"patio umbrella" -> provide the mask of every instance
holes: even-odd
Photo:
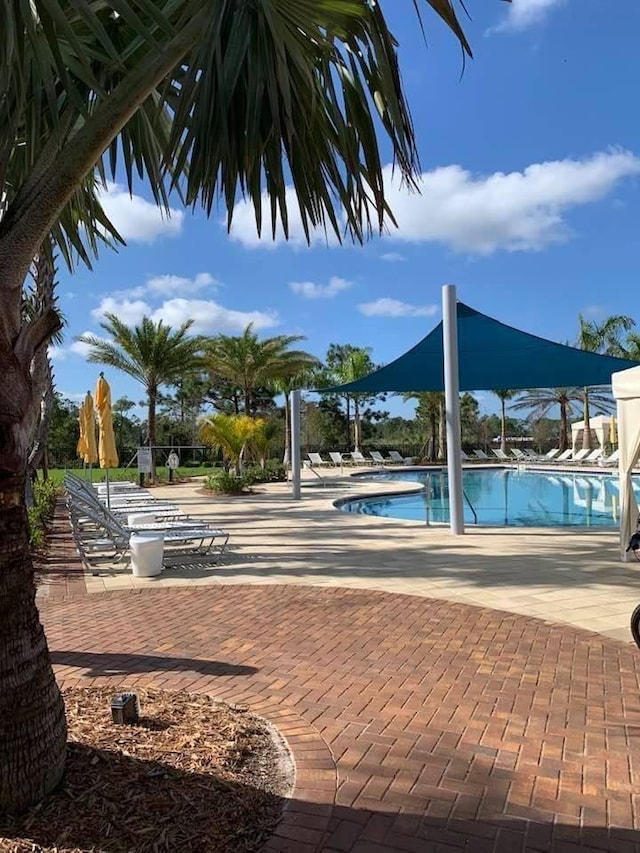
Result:
[[[83,401],[80,407],[78,416],[79,426],[79,437],[77,445],[77,454],[84,464],[86,462],[85,458],[87,451],[85,428],[85,405]]]
[[[110,386],[104,378],[104,374],[101,372],[95,389],[95,403],[99,419],[99,457],[100,467],[105,469],[107,492],[107,504],[110,508],[109,469],[117,466],[119,461],[116,449],[112,419]]]
[[[89,475],[91,479],[91,465],[98,463],[98,452],[96,443],[95,416],[94,403],[90,392],[87,392],[83,405],[84,419],[85,462],[89,465]]]

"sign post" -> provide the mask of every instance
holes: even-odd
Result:
[[[152,466],[151,447],[138,447],[137,454],[137,464],[140,486],[144,485],[144,474],[151,474]]]

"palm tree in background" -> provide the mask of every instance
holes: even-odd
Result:
[[[151,448],[152,468],[151,479],[155,478],[156,411],[159,388],[163,386],[176,384],[185,377],[196,372],[202,365],[200,354],[202,349],[202,338],[187,336],[194,321],[187,321],[176,330],[160,321],[156,322],[145,316],[139,325],[132,327],[126,325],[113,314],[107,313],[100,326],[112,339],[107,340],[91,335],[80,336],[77,340],[91,346],[86,359],[92,362],[110,366],[127,374],[143,385],[147,396],[148,414],[147,420],[148,432],[148,443]]]
[[[426,424],[428,431],[424,446],[424,451],[421,455],[431,461],[442,460],[446,459],[446,431],[445,398],[444,392],[418,392],[402,395],[405,402],[413,399],[417,401],[416,412],[416,420]]]
[[[371,347],[349,347],[344,360],[336,372],[340,384],[348,384],[366,376],[375,369],[371,356]],[[350,393],[349,397],[353,400],[353,423],[354,427],[353,434],[354,451],[361,451],[361,400],[371,395],[366,394]]]
[[[554,407],[558,405],[560,412],[560,451],[566,450],[569,445],[569,420],[573,418],[583,403],[585,389],[577,387],[553,388],[534,389],[526,391],[511,405],[511,409],[520,411],[525,410],[530,410],[532,420],[538,420],[547,416]],[[596,386],[591,389],[591,401],[599,413],[606,413],[612,411],[615,405],[608,388],[604,386]]]
[[[599,323],[594,320],[587,319],[580,313],[578,317],[579,327],[577,346],[581,349],[591,352],[620,357],[627,357],[621,338],[622,332],[628,332],[635,324],[634,320],[626,315],[613,315]],[[586,386],[583,390],[583,417],[584,421],[583,444],[584,449],[591,449],[590,408],[590,390]]]
[[[492,393],[497,396],[501,403],[501,435],[500,448],[503,453],[506,453],[506,402],[510,400],[515,396],[516,392],[509,389],[501,389],[497,390],[493,390]]]
[[[4,727],[0,747],[0,812],[16,812],[42,800],[59,783],[65,767],[66,739],[64,708],[53,674],[46,641],[36,606],[24,495],[30,414],[37,402],[30,381],[31,361],[59,326],[59,316],[48,309],[36,319],[23,318],[20,295],[29,268],[50,232],[68,262],[82,239],[93,243],[106,227],[98,204],[78,194],[83,181],[98,165],[103,175],[125,175],[131,192],[135,175],[146,181],[157,203],[168,212],[171,189],[179,182],[186,202],[210,212],[220,198],[230,223],[240,187],[253,204],[257,226],[280,227],[288,235],[287,203],[293,197],[307,240],[315,226],[360,240],[389,219],[377,130],[383,129],[402,177],[415,183],[419,168],[415,137],[401,82],[396,45],[379,3],[293,0],[261,0],[207,4],[192,0],[158,3],[122,0],[115,15],[110,3],[32,0],[0,4],[0,354],[5,380],[0,386],[0,503],[9,509],[0,514],[0,717]],[[467,53],[471,54],[450,0],[424,0],[454,32]]]
[[[271,385],[275,381],[288,379],[313,368],[319,363],[316,357],[304,351],[289,349],[295,343],[305,340],[304,336],[294,335],[282,335],[260,339],[253,329],[253,324],[249,324],[240,336],[219,335],[209,340],[205,346],[205,367],[211,372],[234,384],[240,389],[244,403],[244,413],[253,416],[256,412],[256,393],[258,389]]]
[[[320,364],[319,360],[316,360],[316,364],[304,370],[286,377],[280,377],[273,380],[271,384],[275,394],[283,394],[285,423],[283,465],[288,466],[291,460],[291,429],[290,392],[296,390],[309,387],[309,383],[314,383],[314,368]]]

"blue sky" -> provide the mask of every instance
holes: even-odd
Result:
[[[612,16],[610,0],[515,0],[510,6],[495,0],[468,0],[472,20],[464,25],[475,53],[461,78],[461,55],[456,42],[430,11],[425,12],[428,47],[424,45],[408,0],[382,2],[399,42],[403,74],[417,134],[423,175],[421,195],[410,195],[394,184],[389,170],[389,197],[400,227],[362,247],[329,245],[320,234],[307,249],[293,209],[292,240],[258,239],[250,210],[240,201],[231,236],[226,234],[220,210],[209,221],[202,213],[176,210],[169,221],[161,219],[142,183],[131,200],[121,186],[112,186],[103,203],[129,244],[117,254],[104,251],[92,271],[60,272],[60,303],[68,321],[64,343],[52,351],[58,391],[76,400],[94,387],[99,367],[87,364],[75,336],[90,331],[99,334],[100,315],[107,309],[133,324],[146,313],[176,325],[191,316],[196,332],[236,334],[251,320],[265,334],[305,334],[306,348],[322,358],[330,342],[371,346],[375,362],[387,363],[413,345],[440,320],[440,286],[454,282],[462,300],[502,321],[557,341],[575,340],[578,312],[597,318],[614,313],[636,314],[640,257],[640,122],[634,109],[640,65],[635,38],[640,28],[640,3],[618,3]],[[125,395],[140,401],[142,390],[124,375],[108,372],[114,398]],[[410,414],[398,401],[387,401],[385,409]],[[486,408],[495,408],[488,395],[479,395]]]

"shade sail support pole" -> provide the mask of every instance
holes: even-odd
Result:
[[[449,495],[450,531],[452,535],[464,535],[464,512],[463,499],[460,412],[458,340],[456,291],[455,285],[444,285],[442,291],[443,327],[444,369],[445,403],[447,440],[447,460]]]
[[[301,453],[300,406],[301,394],[300,390],[292,390],[290,394],[291,441],[291,462],[292,484],[292,498],[298,501],[301,497]]]

